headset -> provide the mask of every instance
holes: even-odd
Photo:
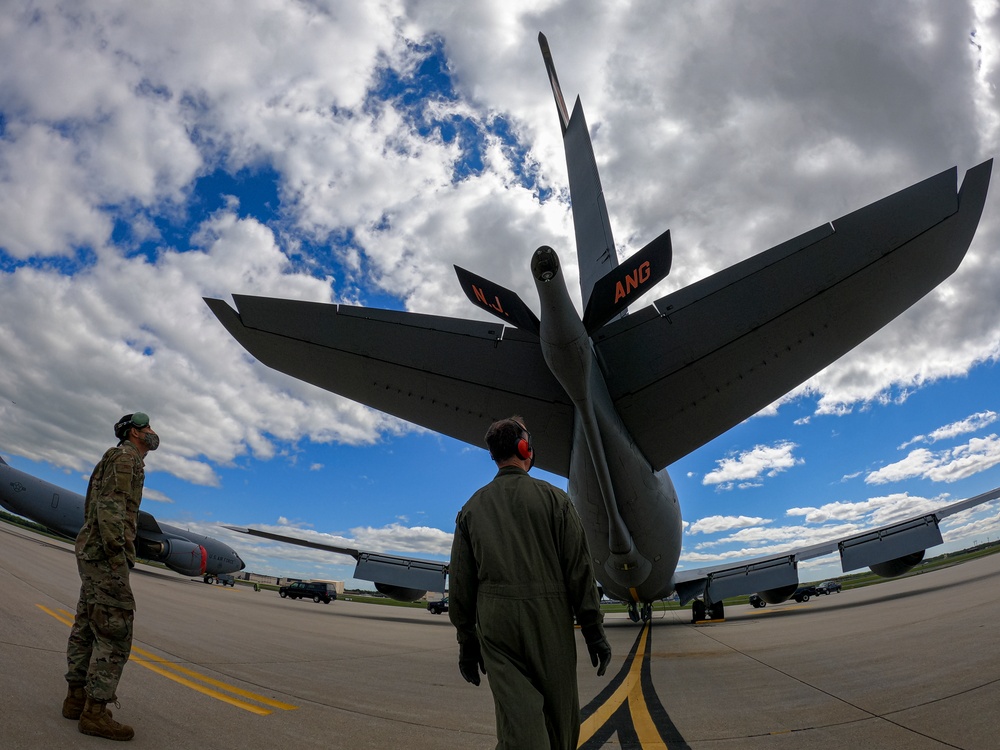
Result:
[[[516,453],[522,460],[527,460],[533,457],[533,449],[530,443],[530,433],[526,430],[523,431],[527,434],[527,439],[521,437],[516,444]]]
[[[523,460],[529,460],[531,463],[529,467],[534,465],[534,451],[531,442],[531,434],[522,424],[515,422],[527,437],[519,439],[516,444],[516,455]]]

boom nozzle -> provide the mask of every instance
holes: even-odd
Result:
[[[559,270],[560,266],[557,254],[550,246],[540,246],[532,256],[531,267],[532,274],[538,282],[546,282],[550,281],[555,277]]]

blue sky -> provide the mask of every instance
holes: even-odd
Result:
[[[535,308],[527,261],[540,243],[571,250],[573,238],[559,125],[535,37],[546,32],[567,98],[583,98],[621,258],[669,227],[675,248],[672,274],[640,305],[956,164],[963,171],[996,154],[1000,117],[996,91],[1000,22],[995,1],[754,4],[664,2],[654,13],[630,4],[516,3],[344,3],[258,2],[146,7],[83,2],[71,16],[53,3],[24,3],[0,20],[0,452],[11,464],[80,492],[122,413],[147,410],[164,443],[149,459],[145,508],[161,519],[228,539],[260,573],[349,579],[352,568],[344,558],[232,536],[220,522],[334,537],[337,544],[431,556],[446,555],[457,509],[494,471],[484,450],[413,428],[253,363],[210,314],[200,298],[246,293],[479,318],[455,282],[453,263],[514,289]],[[670,467],[688,526],[682,563],[691,567],[810,542],[1000,486],[1000,294],[1000,201],[993,190],[969,255],[956,275],[882,331],[781,401]],[[1000,533],[993,508],[950,522],[945,537],[956,547]],[[803,579],[836,573],[824,560],[803,572]]]

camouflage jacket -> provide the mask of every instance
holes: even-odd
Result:
[[[76,539],[76,554],[80,559],[93,561],[107,560],[115,567],[121,563],[135,564],[135,541],[137,527],[137,518],[144,482],[143,460],[137,448],[129,441],[119,446],[110,448],[95,467],[90,479],[85,502],[84,523]]]

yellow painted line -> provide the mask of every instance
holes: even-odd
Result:
[[[629,695],[629,707],[637,737],[643,750],[666,750],[667,746],[662,740],[650,714],[643,695],[641,682],[637,681]]]
[[[75,616],[76,615],[72,615],[67,618],[64,614],[56,612],[40,604],[35,605],[44,612],[68,626],[72,626]]]
[[[650,626],[646,623],[637,649],[628,673],[622,683],[602,706],[582,723],[578,747],[584,744],[605,724],[624,702],[628,700],[629,709],[632,716],[633,726],[643,749],[666,748],[647,709],[642,693],[641,672]]]
[[[138,657],[133,656],[128,659],[154,672],[203,694],[247,711],[261,715],[267,715],[273,712],[269,709],[255,706],[206,687],[201,686],[190,680],[177,674],[172,673],[164,668]],[[171,665],[173,669],[177,665]]]
[[[267,705],[283,710],[297,710],[297,706],[285,703],[236,687],[207,676],[200,674],[178,664],[170,662],[140,648],[133,646],[133,651],[138,653],[147,659],[163,665],[168,668],[224,690]]]
[[[237,695],[283,710],[297,710],[297,706],[281,702],[228,684],[159,657],[152,653],[133,645],[132,652],[143,656],[130,656],[130,660],[154,672],[203,694],[242,709],[261,715],[273,713],[269,710],[236,699],[210,688],[204,687],[180,675],[187,675],[197,680]],[[37,603],[41,610],[68,626],[72,626],[75,616],[66,611],[57,612]]]

